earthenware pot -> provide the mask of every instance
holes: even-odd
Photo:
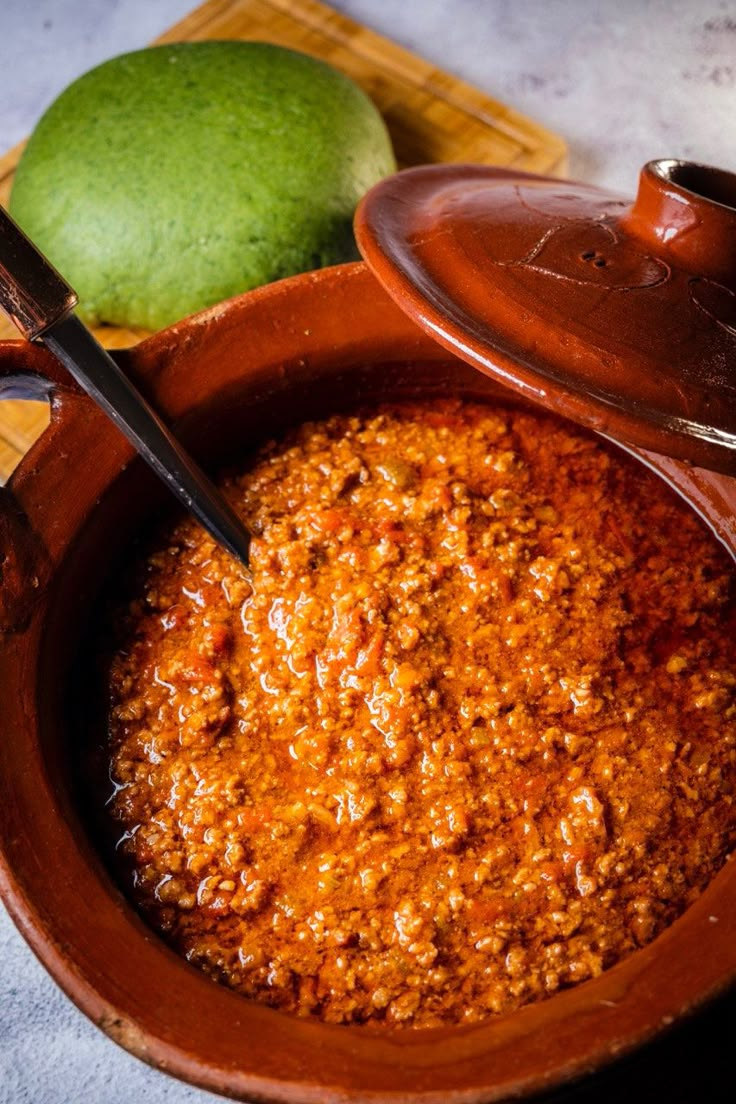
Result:
[[[45,966],[76,1004],[111,1037],[146,1061],[199,1085],[241,1099],[300,1101],[480,1102],[524,1095],[587,1072],[640,1044],[725,988],[736,976],[736,863],[727,863],[700,899],[656,940],[598,978],[545,1001],[469,1028],[396,1032],[334,1026],[282,1014],[244,999],[210,980],[165,946],[123,897],[96,851],[78,796],[75,767],[81,751],[69,694],[70,666],[101,586],[114,572],[136,531],[163,503],[158,485],[122,438],[41,349],[11,342],[0,346],[0,393],[50,394],[52,423],[0,494],[0,891],[19,928]],[[122,363],[193,451],[211,468],[298,420],[373,398],[452,392],[478,397],[503,394],[497,383],[442,348],[399,309],[362,263],[305,275],[258,290],[176,325],[119,356]],[[736,481],[643,451],[639,456],[678,489],[736,553]]]

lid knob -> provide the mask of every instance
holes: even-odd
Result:
[[[676,266],[736,288],[736,173],[684,160],[662,159],[650,161],[641,170],[637,197],[625,221],[627,232],[636,236],[661,257]]]

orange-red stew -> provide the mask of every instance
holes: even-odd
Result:
[[[478,1021],[591,978],[658,934],[698,895],[724,861],[736,837],[736,669],[730,559],[691,511],[640,465],[559,421],[501,407],[445,401],[395,405],[307,425],[261,452],[244,475],[224,481],[225,492],[256,535],[251,580],[189,519],[170,529],[139,568],[134,599],[121,611],[110,679],[111,806],[134,899],[156,928],[193,963],[229,986],[275,1007],[340,1023],[373,1021],[419,1027]]]

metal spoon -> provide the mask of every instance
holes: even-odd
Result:
[[[102,409],[183,504],[217,540],[247,567],[249,562],[250,534],[220,493],[172,434],[149,404],[73,311],[79,300],[75,292],[0,206],[0,305],[27,340],[42,342]]]

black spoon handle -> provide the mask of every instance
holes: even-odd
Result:
[[[249,560],[250,534],[224,498],[176,439],[161,419],[94,336],[72,312],[78,300],[76,294],[0,206],[0,305],[27,339],[42,341],[101,408],[182,503],[216,539],[247,567]]]

